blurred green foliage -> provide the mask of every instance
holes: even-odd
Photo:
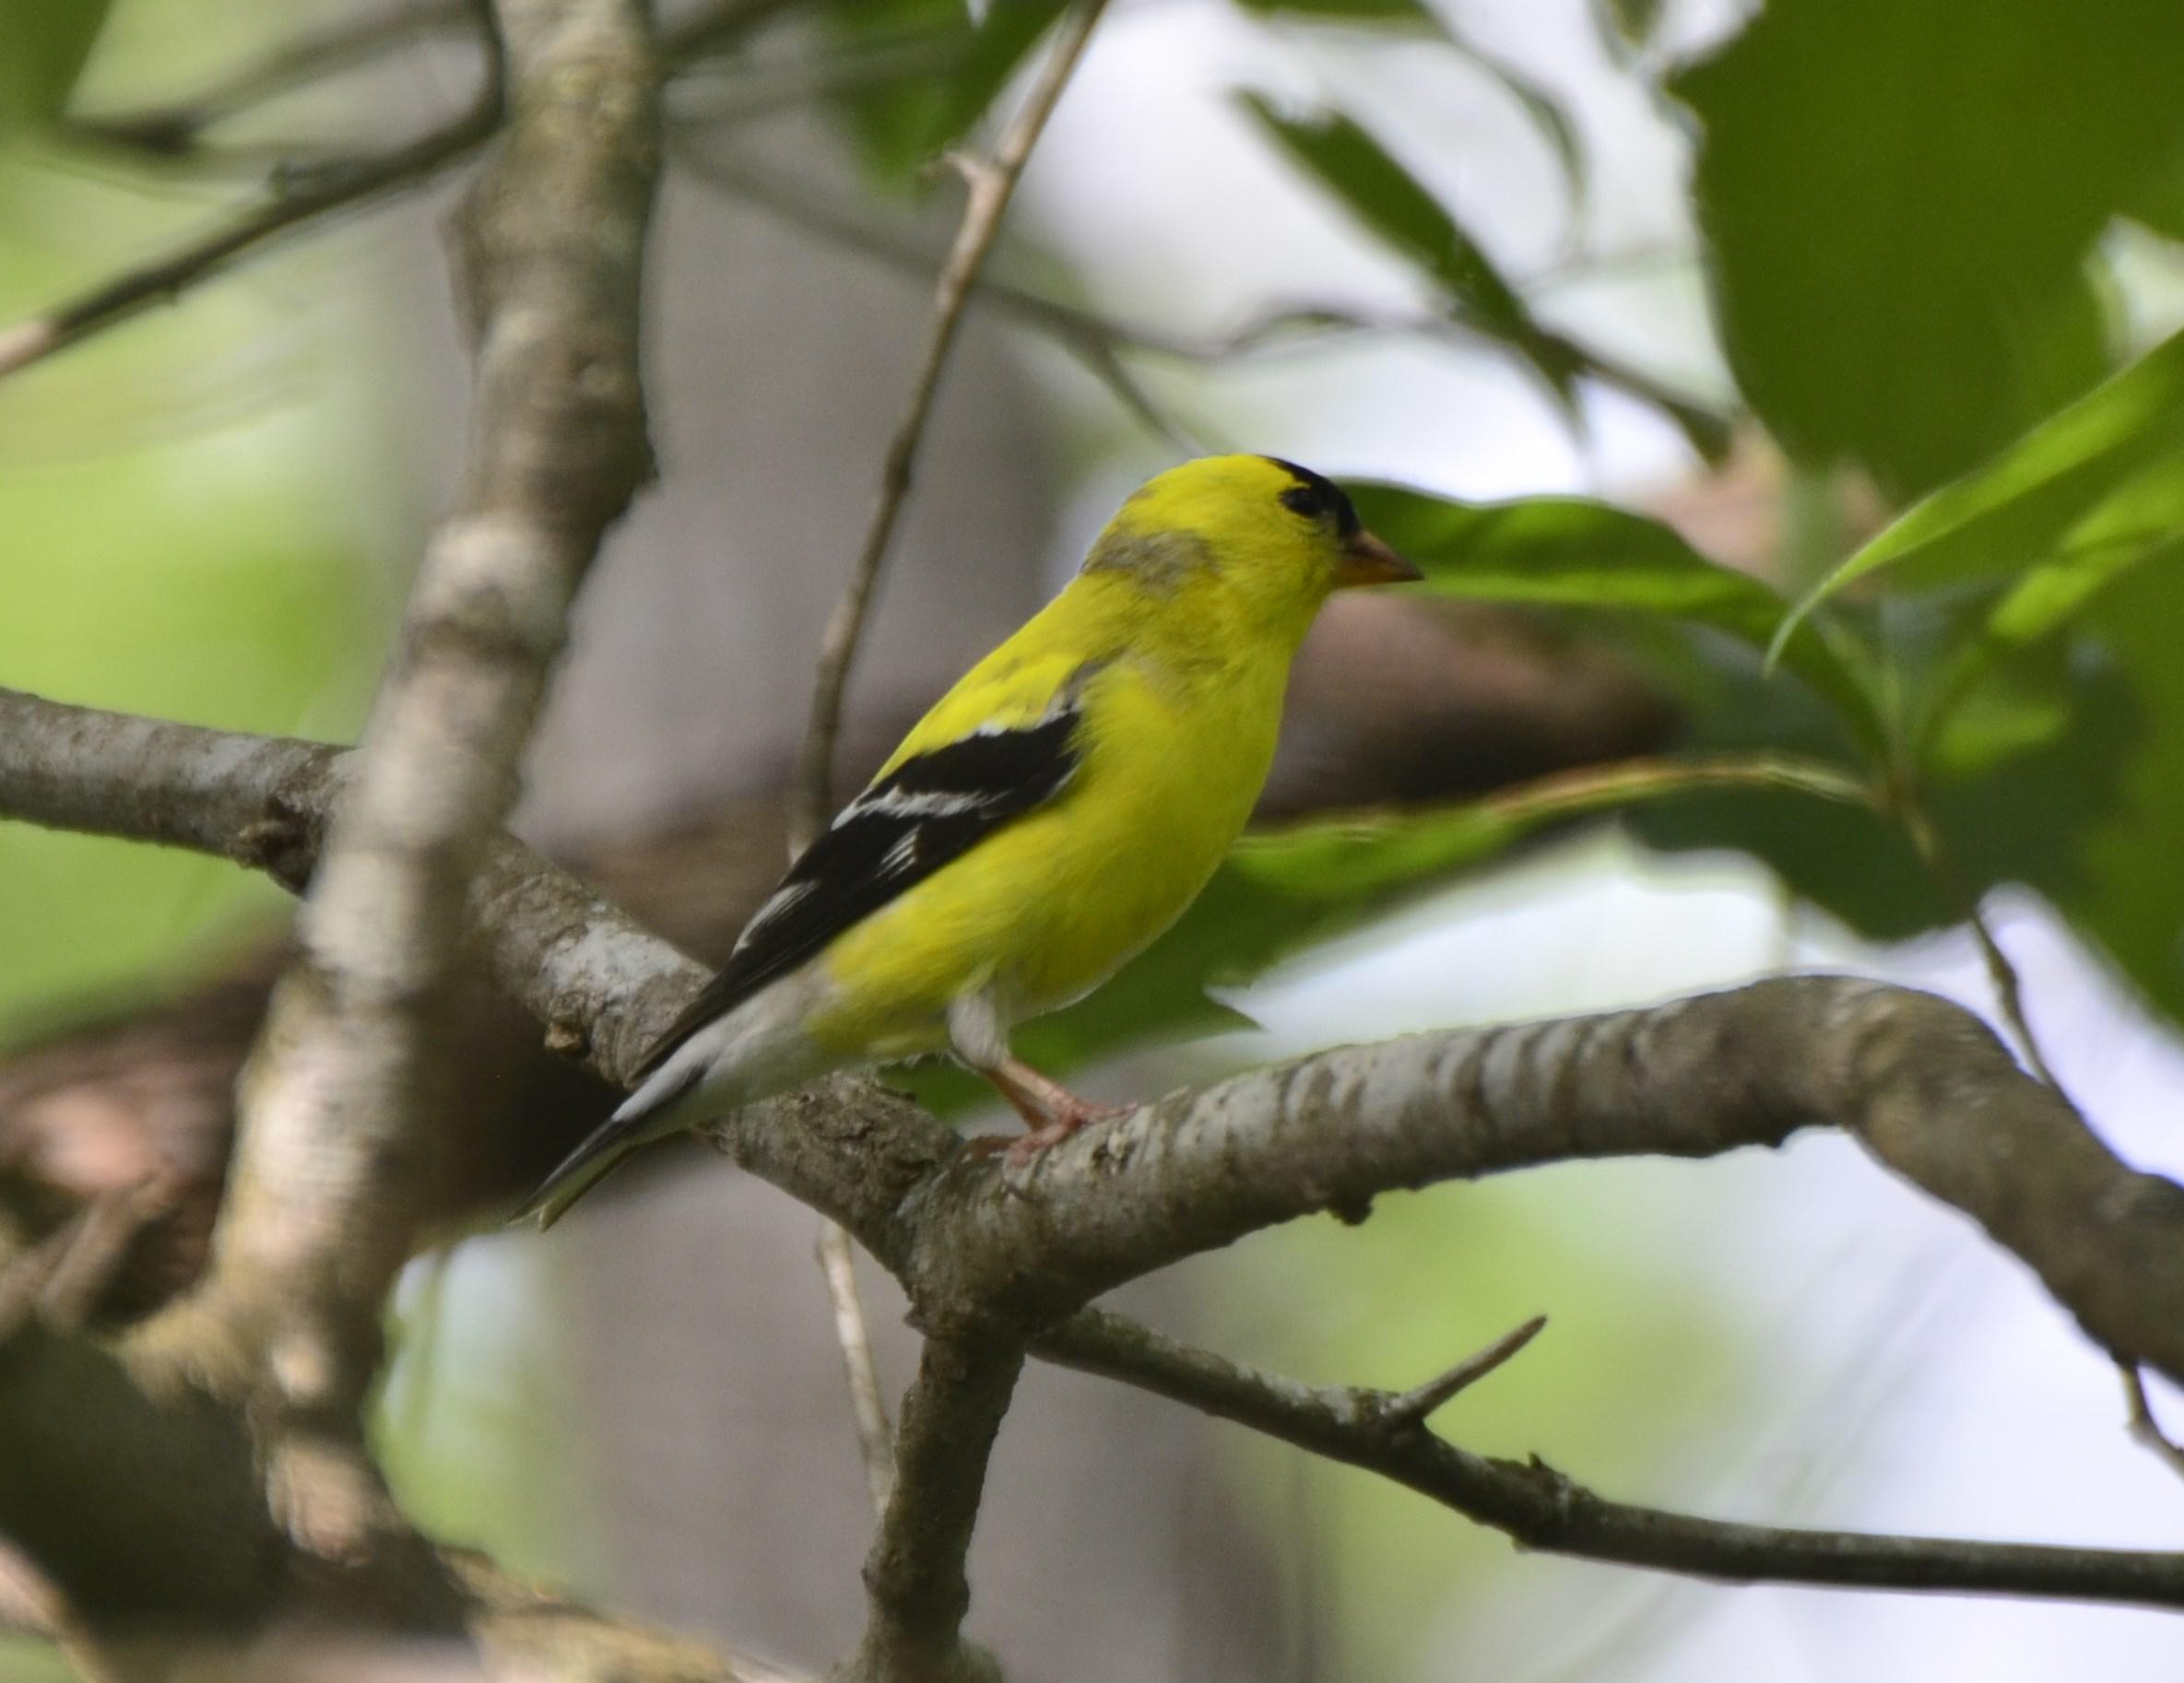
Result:
[[[2184,146],[2184,116],[2173,96],[2184,70],[2184,35],[2169,0],[2012,0],[1974,8],[1946,0],[1794,0],[1769,6],[1721,52],[1676,77],[1671,87],[1704,126],[1694,193],[1715,276],[1720,332],[1741,392],[1777,440],[1802,460],[1860,464],[1893,495],[1915,494],[1965,470],[2098,378],[2110,362],[2107,311],[2088,263],[2096,239],[2155,169]]]
[[[4,51],[0,51],[0,136],[13,129],[47,124],[63,110],[100,32],[109,9],[108,0],[10,0]]]
[[[1368,522],[1423,564],[1430,591],[1509,604],[1618,642],[1684,705],[1690,736],[1673,760],[1569,778],[1454,808],[1358,815],[1252,839],[1173,933],[1100,994],[1023,1035],[1026,1054],[1056,1065],[1237,1018],[1207,996],[1464,873],[1492,869],[1544,831],[1614,815],[1658,849],[1738,849],[1856,930],[1890,938],[1957,924],[2002,884],[2036,889],[2173,1025],[2184,1023],[2184,339],[2125,346],[2107,237],[2118,218],[2184,241],[2184,32],[2173,0],[1773,0],[1700,63],[1662,72],[1643,51],[1661,20],[1653,0],[1596,0],[1623,69],[1694,125],[1692,197],[1718,336],[1743,409],[1791,464],[1782,499],[1827,502],[1849,474],[1875,485],[1893,517],[1861,547],[1784,559],[1770,579],[1717,564],[1660,522],[1598,501],[1557,497],[1487,505],[1385,485],[1360,489]],[[0,524],[15,560],[0,571],[0,681],[112,706],[266,730],[346,733],[385,641],[392,603],[371,537],[343,511],[385,498],[386,442],[344,394],[368,340],[295,333],[266,292],[225,286],[0,386]],[[1257,1325],[1255,1357],[1320,1377],[1404,1383],[1489,1335],[1478,1305],[1520,1289],[1585,1324],[1462,1403],[1466,1441],[1508,1451],[1599,1420],[1697,1408],[1694,1390],[1734,1383],[1704,1290],[1671,1289],[1551,1203],[1497,1186],[1390,1201],[1361,1234],[1304,1223],[1206,1265],[1232,1317]],[[218,865],[7,827],[1,831],[0,1038],[28,1008],[170,965],[191,936],[271,898]],[[1409,168],[1383,112],[1303,114],[1248,91],[1240,106],[1304,192],[1333,201],[1456,324],[1506,349],[1573,414],[1591,362],[1438,191]],[[901,73],[862,77],[832,103],[876,185],[899,192],[984,121],[1061,11],[1060,0],[818,0],[830,48]],[[55,181],[21,153],[72,97],[107,10],[94,0],[18,0],[0,56],[1,319],[14,319],[190,219],[125,185]],[[1447,1517],[1358,1476],[1327,1498],[1350,1675],[1387,1676],[1460,1559]],[[548,1455],[499,1394],[428,1384],[429,1336],[410,1336],[389,1405],[390,1457],[407,1500],[450,1531],[498,1528],[519,1557],[552,1523],[508,1498],[475,1446],[499,1430]],[[1577,123],[1537,81],[1468,43],[1455,0],[1236,0],[1284,40],[1333,29],[1415,36],[1481,67],[1530,114],[1576,187],[1587,178]],[[1587,1472],[1632,1472],[1658,1445],[1636,1433]],[[158,62],[153,8],[123,7],[146,69]],[[442,1435],[407,1411],[452,1395],[461,1418]],[[1255,1492],[1274,1528],[1292,1524],[1278,1483]]]
[[[1575,382],[1584,360],[1564,340],[1541,330],[1525,303],[1479,243],[1424,186],[1355,121],[1335,113],[1304,121],[1282,116],[1265,99],[1247,95],[1245,107],[1291,158],[1332,192],[1365,230],[1428,277],[1456,318],[1515,352],[1545,384],[1569,418],[1575,418]]]
[[[838,107],[875,180],[897,190],[915,182],[934,159],[958,143],[986,110],[1063,8],[1065,0],[1019,0],[986,6],[982,19],[960,0],[826,0],[827,20],[842,52],[908,51],[920,61],[914,72],[844,96]]]
[[[290,342],[259,294],[217,288],[67,357],[25,371],[0,388],[0,521],[9,559],[0,569],[0,682],[74,700],[276,733],[343,735],[352,731],[392,618],[392,585],[372,556],[374,523],[356,516],[377,480],[365,446],[378,418],[348,395],[327,341]],[[0,825],[0,1045],[68,1004],[170,965],[202,935],[216,936],[247,909],[276,915],[285,897],[213,860]],[[10,260],[0,272],[0,320],[18,316],[137,246],[146,217],[173,223],[174,211],[75,182],[64,193],[32,165],[0,157],[0,220]]]

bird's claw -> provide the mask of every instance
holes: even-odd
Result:
[[[1027,1195],[1038,1160],[1045,1151],[1089,1125],[1116,1120],[1132,1113],[1138,1107],[1131,1105],[1110,1105],[1080,1100],[1057,1112],[1032,1131],[1013,1138],[1004,1136],[977,1136],[966,1141],[966,1149],[981,1159],[999,1155],[1004,1159],[1001,1180],[1011,1194]]]

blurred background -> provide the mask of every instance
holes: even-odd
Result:
[[[1300,671],[1269,821],[1171,940],[1027,1046],[1119,1100],[1346,1040],[1640,1002],[1794,968],[1846,968],[1933,987],[2004,1024],[1967,912],[1983,905],[2054,1075],[2125,1156],[2184,1173],[2184,906],[2183,407],[2162,343],[2184,320],[2184,31],[2166,5],[2130,0],[1115,0],[1033,163],[947,383],[853,696],[844,771],[861,775],[921,705],[1056,587],[1122,494],[1185,453],[1250,448],[1431,494],[1363,493],[1370,521],[1429,566],[1433,600],[1338,603]],[[1409,1385],[1537,1312],[1548,1334],[1438,1421],[1469,1449],[1544,1458],[1608,1495],[1752,1521],[2184,1548],[2184,1485],[2128,1438],[2117,1377],[2017,1265],[1831,1136],[1761,1158],[1588,1165],[1385,1199],[1364,1226],[1300,1222],[1134,1288],[1123,1304],[1169,1331],[1311,1380]],[[847,570],[915,357],[959,190],[928,161],[989,128],[1057,8],[1040,0],[814,0],[751,6],[682,54],[652,264],[649,359],[662,478],[609,543],[535,748],[522,827],[696,950],[721,945],[780,861],[779,789],[803,723],[820,628]],[[242,730],[351,738],[462,446],[466,375],[438,232],[460,169],[319,227],[0,386],[0,685]],[[1084,1377],[1034,1368],[1005,1430],[974,1556],[972,1626],[1026,1679],[2173,1678],[2184,1630],[2154,1612],[1700,1584],[1529,1555],[1403,1491]],[[402,1501],[425,1526],[632,1611],[815,1668],[855,1639],[868,1512],[808,1213],[695,1149],[661,1151],[550,1236],[456,1232],[404,1279],[376,1430]],[[448,122],[478,81],[461,6],[14,0],[0,18],[0,323],[185,243],[310,171]],[[0,848],[0,1206],[33,1229],[118,1160],[218,1158],[226,1090],[288,902],[222,863],[6,825]],[[1759,653],[1783,610],[1902,510],[1961,478],[1947,540],[1833,598],[1770,675]],[[1893,817],[1672,770],[1769,753],[1841,768],[1902,795]],[[587,1121],[601,1096],[537,1070],[532,1033],[501,1023],[479,1102]],[[1580,768],[1636,758],[1670,769],[1630,807],[1568,794]],[[915,1349],[890,1282],[866,1270],[885,1379],[899,1390]],[[0,1678],[65,1677],[47,1650],[0,1639]]]

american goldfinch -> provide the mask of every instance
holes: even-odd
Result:
[[[1327,596],[1343,587],[1418,579],[1415,569],[1362,527],[1349,497],[1321,475],[1272,457],[1230,455],[1191,461],[1154,477],[1130,497],[1095,542],[1076,578],[1042,611],[974,667],[915,725],[874,779],[800,857],[741,935],[727,962],[647,1054],[632,1096],[551,1174],[521,1214],[549,1225],[632,1148],[832,1071],[947,1051],[993,1084],[1033,1130],[1009,1148],[1012,1170],[1085,1124],[1120,1112],[1085,1101],[1010,1054],[1011,1025],[1081,998],[1170,925],[1198,895],[1245,823],[1269,768],[1291,659]]]

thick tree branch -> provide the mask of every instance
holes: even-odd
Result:
[[[1396,1394],[1357,1388],[1312,1386],[1245,1367],[1178,1343],[1117,1315],[1086,1310],[1039,1338],[1034,1352],[1059,1364],[1130,1383],[1340,1462],[1380,1474],[1509,1536],[1521,1548],[1735,1583],[1768,1582],[1930,1592],[1982,1593],[2184,1606],[2184,1554],[1989,1543],[1949,1538],[1800,1530],[1699,1518],[1623,1504],[1599,1497],[1537,1459],[1517,1464],[1468,1454],[1403,1415]]]
[[[859,1648],[841,1675],[858,1683],[948,1683],[998,1676],[989,1659],[960,1642],[959,1630],[971,1600],[964,1563],[983,1496],[988,1459],[1025,1358],[1022,1344],[1009,1338],[938,1336],[927,1338],[903,1408],[895,1484],[863,1572],[872,1611]]]
[[[1744,1146],[1778,1144],[1804,1126],[1839,1125],[1896,1172],[1975,1218],[2033,1269],[2100,1345],[2184,1377],[2184,1187],[2121,1164],[2058,1094],[2023,1073],[1983,1023],[1959,1007],[1923,993],[1846,977],[1789,978],[1612,1015],[1426,1035],[1328,1053],[1168,1098],[1042,1155],[1026,1198],[956,1201],[945,1256],[910,1258],[921,1300],[952,1296],[1040,1313],[1273,1222],[1323,1208],[1357,1217],[1384,1191],[1575,1159],[1642,1153],[1706,1157]]]
[[[2036,1268],[2095,1336],[2173,1371],[2184,1191],[2115,1160],[2060,1099],[2017,1069],[1977,1018],[1934,997],[1868,982],[1810,976],[1596,1018],[1444,1034],[1318,1055],[1168,1100],[1048,1155],[1024,1199],[1014,1197],[930,1115],[869,1083],[842,1077],[725,1120],[715,1135],[738,1161],[842,1222],[906,1284],[929,1330],[992,1335],[997,1313],[1026,1325],[1069,1310],[1107,1283],[1262,1223],[1322,1206],[1353,1213],[1392,1187],[1583,1157],[1647,1153],[1694,1156],[1780,1141],[1800,1125],[1844,1124],[1896,1170],[1976,1217]],[[1924,1539],[1860,1539],[1735,1525],[1603,1505],[1525,1468],[1458,1488],[1435,1448],[1428,1494],[1469,1491],[1463,1511],[1542,1547],[1718,1576],[1856,1585],[1977,1589],[2168,1603],[2169,1556],[2036,1550]],[[566,876],[505,840],[490,849],[471,898],[483,959],[559,1042],[620,1083],[704,974]],[[112,812],[59,791],[76,773],[96,786],[100,756],[146,751],[148,728],[181,765],[232,764],[232,786],[212,799],[240,831],[258,823],[256,798],[322,799],[333,778],[319,749],[127,722],[19,696],[0,700],[0,808],[234,854],[234,838],[171,802],[133,803],[124,776],[111,777]],[[1164,1369],[1079,1342],[1081,1316],[1046,1349],[1132,1380]],[[281,819],[285,858],[308,848],[314,815],[306,803]],[[1316,1449],[1309,1418],[1278,1432]],[[1238,1418],[1277,1425],[1235,1401]]]
[[[755,1108],[721,1128],[725,1146],[799,1199],[837,1216],[890,1267],[911,1274],[927,1315],[943,1314],[995,1279],[1020,1276],[998,1300],[1026,1309],[1060,1303],[1270,1222],[1323,1207],[1353,1211],[1381,1191],[1577,1157],[1648,1153],[1696,1156],[1778,1142],[1802,1125],[1842,1124],[1899,1172],[1974,1217],[2033,1267],[2098,1340],[2174,1377],[2184,1375],[2184,1188],[2122,1165],[2057,1095],[2025,1076],[1971,1014],[1918,992],[1849,978],[1792,978],[1609,1016],[1438,1034],[1335,1051],[1164,1100],[1045,1155],[1029,1199],[1004,1197],[974,1164],[955,1160],[950,1131],[868,1084],[839,1082]],[[274,853],[294,865],[328,777],[325,748],[141,722],[0,690],[0,813],[246,857],[266,804],[289,805]],[[648,1042],[702,981],[702,971],[530,851],[504,840],[492,848],[473,889],[483,957],[503,986],[599,1074],[625,1085]],[[153,788],[176,796],[136,803],[127,788],[132,755],[233,770],[208,818],[187,809],[190,772]],[[928,1205],[933,1244],[957,1258],[923,1254]]]
[[[41,1358],[5,1393],[16,1407],[63,1374],[117,1416],[140,1401],[158,1429],[103,1432],[137,1443],[145,1468],[111,1471],[105,1511],[136,1513],[161,1473],[205,1496],[226,1489],[225,1519],[137,1513],[141,1530],[190,1548],[207,1525],[243,1545],[233,1584],[206,1594],[178,1561],[134,1573],[68,1549],[78,1523],[42,1536],[35,1492],[5,1507],[106,1642],[133,1642],[148,1621],[192,1643],[234,1618],[236,1600],[464,1645],[465,1598],[440,1559],[395,1513],[361,1442],[358,1413],[379,1360],[378,1319],[386,1286],[412,1251],[432,1160],[448,1139],[441,1102],[459,1049],[444,1030],[464,975],[469,882],[515,796],[517,769],[574,593],[604,535],[649,470],[637,357],[641,265],[657,168],[657,76],[643,0],[505,0],[497,12],[511,107],[505,139],[460,211],[461,292],[477,346],[473,440],[455,512],[435,530],[402,635],[336,804],[323,754],[274,746],[224,760],[213,742],[70,717],[152,774],[124,800],[156,803],[162,779],[199,791],[225,773],[299,805],[266,807],[226,844],[242,854],[292,817],[317,853],[290,965],[276,987],[243,1090],[242,1130],[203,1286],[112,1349],[16,1344],[11,1359]],[[55,781],[53,758],[87,747],[44,736],[21,768],[28,799],[51,810],[84,794]],[[96,1484],[95,1465],[77,1457],[77,1482]],[[40,1454],[47,1478],[66,1456]]]
[[[656,164],[655,84],[644,13],[618,0],[510,8],[502,18],[514,109],[504,147],[475,184],[457,222],[478,358],[473,442],[455,511],[438,528],[425,557],[397,653],[381,690],[298,924],[298,958],[276,991],[247,1092],[244,1126],[206,1292],[208,1302],[275,1327],[272,1366],[292,1406],[347,1418],[375,1366],[375,1324],[384,1289],[410,1250],[415,1186],[440,1135],[437,1101],[452,1048],[439,1028],[461,968],[467,884],[515,795],[517,764],[563,636],[568,605],[603,536],[649,469],[636,347],[642,253]]]

